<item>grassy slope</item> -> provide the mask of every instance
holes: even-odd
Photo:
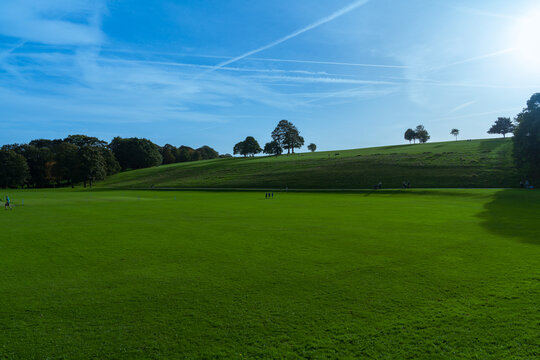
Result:
[[[65,359],[274,358],[351,358],[478,359],[539,358],[540,352],[538,338],[540,283],[540,192],[519,190],[422,190],[348,194],[278,193],[274,200],[264,200],[263,193],[106,191],[86,192],[58,191],[18,191],[10,194],[17,205],[24,199],[25,206],[0,212],[0,274],[0,359]]]
[[[202,187],[247,188],[300,188],[308,189],[341,188],[370,188],[381,180],[385,187],[400,187],[403,181],[410,181],[414,187],[514,187],[519,181],[511,157],[511,139],[491,139],[415,145],[406,145],[338,151],[295,154],[290,156],[224,159],[169,165],[121,173],[111,177],[100,184],[99,186],[117,188],[144,187],[175,187],[179,188]]]

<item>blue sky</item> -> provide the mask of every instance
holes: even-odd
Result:
[[[210,145],[222,153],[231,152],[234,144],[249,135],[254,136],[263,144],[270,140],[270,133],[280,119],[287,119],[298,126],[307,143],[315,142],[320,150],[352,148],[403,143],[403,132],[421,123],[430,131],[433,141],[453,140],[449,133],[452,127],[460,128],[463,139],[488,137],[486,130],[498,116],[513,116],[521,110],[532,93],[540,92],[540,6],[537,1],[349,0],[209,0],[205,1],[71,0],[16,0],[0,2],[0,144],[28,141],[35,138],[61,138],[71,134],[82,133],[110,140],[115,136],[149,138],[158,144],[201,146]]]

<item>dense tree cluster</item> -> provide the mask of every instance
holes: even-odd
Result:
[[[110,144],[97,138],[84,135],[71,135],[66,138],[53,140],[41,139],[34,140],[26,144],[19,144],[5,145],[0,149],[0,187],[47,187],[82,183],[86,186],[122,170],[143,168],[162,164],[218,158],[219,154],[213,149],[207,146],[196,149],[185,146],[175,147],[171,145],[160,147],[147,139],[115,137]]]
[[[415,144],[417,139],[420,143],[426,143],[430,138],[430,136],[428,132],[424,127],[423,125],[418,125],[414,130],[410,128],[406,130],[406,131],[404,135],[405,140],[408,140],[409,142],[414,141]]]
[[[521,170],[524,175],[536,181],[540,181],[540,93],[535,93],[527,102],[527,107],[520,113],[516,116],[513,141],[514,147],[514,157],[516,164]]]

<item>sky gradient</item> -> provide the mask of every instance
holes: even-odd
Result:
[[[540,92],[540,5],[535,1],[471,1],[319,0],[271,1],[255,0],[157,1],[121,0],[19,0],[0,2],[0,144],[27,142],[36,138],[63,138],[70,134],[86,134],[110,141],[114,136],[148,138],[160,145],[212,146],[221,153],[231,153],[235,143],[251,135],[264,145],[278,121],[285,118],[298,126],[307,143],[315,142],[320,150],[353,148],[403,143],[403,132],[422,123],[431,134],[431,141],[453,140],[450,129],[460,128],[462,139],[485,138],[487,129],[498,116],[515,117],[532,93]]]

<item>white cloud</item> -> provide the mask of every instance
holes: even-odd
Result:
[[[32,42],[57,45],[73,45],[77,46],[98,45],[103,42],[104,35],[100,29],[101,17],[106,8],[101,0],[53,0],[45,1],[19,0],[17,1],[3,1],[0,5],[0,34]],[[76,21],[66,19],[78,19]]]

